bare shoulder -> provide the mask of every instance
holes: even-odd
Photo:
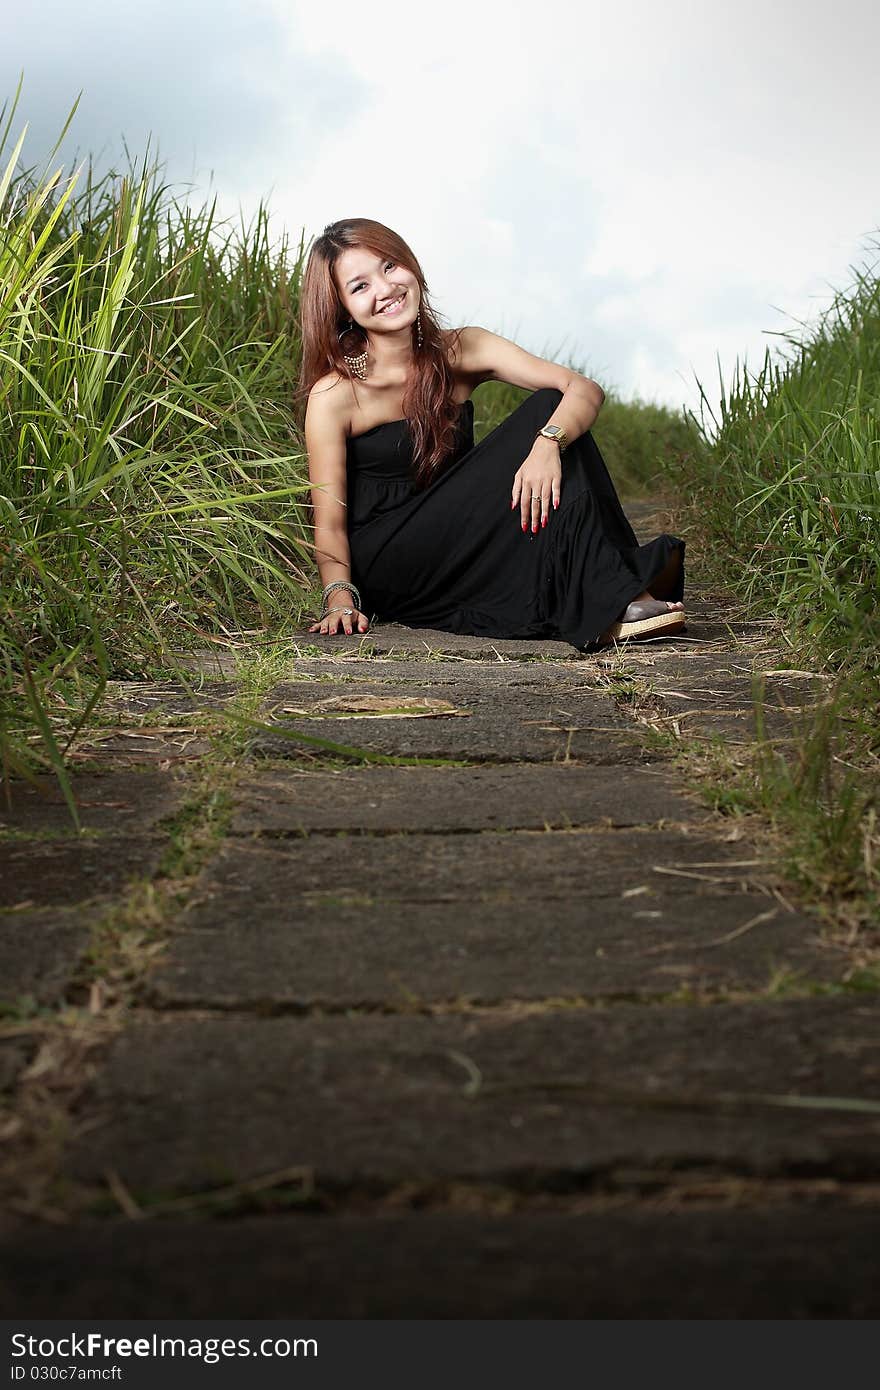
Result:
[[[316,404],[321,411],[327,408],[340,410],[341,405],[348,405],[351,395],[350,382],[338,372],[333,370],[318,378],[311,387],[308,398],[309,406]]]
[[[496,336],[479,326],[473,325],[465,325],[454,330],[454,342],[449,345],[450,362],[460,370],[471,370],[478,369],[482,359],[486,357],[487,340]]]
[[[305,423],[307,442],[310,435],[324,440],[346,433],[352,405],[352,393],[350,383],[337,372],[332,371],[316,380],[309,393],[306,410]]]
[[[444,346],[451,369],[456,377],[466,381],[471,391],[484,381],[491,379],[489,375],[478,367],[478,352],[475,336],[484,330],[467,326],[444,331]]]

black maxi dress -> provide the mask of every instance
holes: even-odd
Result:
[[[685,541],[665,533],[641,546],[625,516],[600,451],[589,431],[575,439],[563,453],[560,504],[537,534],[522,533],[520,511],[510,507],[514,475],[531,450],[536,432],[545,424],[563,396],[556,388],[542,388],[534,392],[476,446],[473,439],[473,400],[461,403],[456,447],[450,461],[430,486],[417,491],[412,481],[412,441],[406,420],[387,421],[347,441],[348,528],[353,579],[360,591],[363,609],[371,619],[492,638],[560,638],[583,650],[596,643],[636,596],[650,587],[679,549],[681,560],[671,587],[658,598],[683,599]]]

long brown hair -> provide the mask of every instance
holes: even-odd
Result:
[[[413,324],[413,368],[409,376],[402,401],[403,413],[409,424],[413,442],[414,479],[418,487],[427,486],[443,467],[455,444],[458,409],[453,400],[454,379],[447,356],[448,348],[458,340],[459,331],[442,328],[428,298],[427,284],[420,266],[408,245],[393,230],[369,218],[351,218],[328,224],[311,247],[300,287],[300,319],[302,342],[302,359],[297,397],[306,397],[316,381],[333,369],[355,382],[344,355],[356,356],[366,348],[366,334],[358,324],[339,340],[350,319],[340,301],[333,275],[334,264],[343,251],[358,246],[397,263],[415,275],[420,288],[421,346],[417,346],[416,328]]]

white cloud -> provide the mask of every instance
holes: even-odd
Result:
[[[367,215],[394,226],[411,243],[442,306],[454,321],[478,320],[540,352],[561,340],[595,364],[604,363],[619,389],[673,402],[697,402],[696,373],[711,392],[717,377],[716,353],[757,363],[776,333],[813,314],[860,253],[860,238],[880,224],[877,183],[868,179],[880,123],[871,95],[876,14],[865,9],[848,24],[845,3],[835,11],[833,34],[818,4],[740,4],[735,12],[717,4],[575,3],[546,0],[539,10],[521,0],[475,5],[452,0],[425,31],[411,8],[395,2],[369,22],[361,6],[343,0],[331,29],[312,7],[295,6],[308,51],[332,52],[369,86],[369,98],[356,118],[324,145],[321,159],[291,190],[278,189],[315,232],[339,216]]]
[[[360,214],[398,229],[419,257],[436,303],[452,322],[480,322],[546,355],[567,355],[615,389],[677,404],[698,402],[695,373],[717,400],[717,353],[727,374],[738,356],[754,368],[796,319],[814,318],[880,224],[876,163],[880,118],[873,93],[880,12],[856,0],[839,0],[832,15],[814,0],[741,0],[735,8],[714,0],[615,0],[543,0],[452,0],[434,11],[393,0],[373,12],[353,0],[336,0],[331,11],[308,0],[228,0],[219,7],[197,0],[174,25],[171,0],[152,0],[136,26],[137,63],[123,63],[103,112],[108,138],[122,125],[124,109],[168,116],[162,142],[203,169],[210,159],[226,208],[239,199],[250,206],[271,188],[276,227],[316,236],[328,221]],[[38,6],[60,49],[67,40],[70,87],[102,83],[107,45],[96,47],[89,23],[135,32],[105,0],[85,0],[73,16],[55,4]],[[156,82],[157,65],[169,51],[169,32],[177,32],[171,81]],[[29,39],[35,63],[40,52],[36,23]],[[103,127],[93,111],[89,132]]]
[[[313,158],[323,134],[354,118],[362,85],[330,58],[302,59],[293,16],[280,17],[266,0],[147,0],[135,6],[118,5],[117,0],[86,0],[74,11],[62,0],[34,0],[17,13],[13,40],[0,48],[0,104],[13,96],[21,72],[24,77],[22,98],[16,117],[16,134],[30,122],[24,161],[39,165],[50,151],[78,94],[82,93],[76,118],[61,154],[71,166],[75,154],[95,154],[101,167],[125,165],[124,142],[139,163],[149,139],[175,180],[192,180],[204,189],[213,179],[225,206],[253,205],[281,171],[286,175]]]

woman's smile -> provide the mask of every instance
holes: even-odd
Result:
[[[393,316],[400,312],[405,301],[407,291],[403,291],[397,298],[379,312],[385,316]]]

